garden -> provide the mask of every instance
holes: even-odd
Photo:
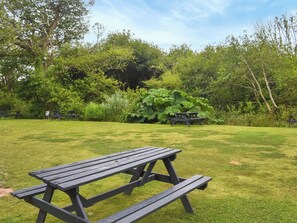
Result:
[[[297,152],[296,147],[297,87],[297,15],[284,14],[265,24],[259,23],[252,29],[240,36],[229,35],[224,42],[208,45],[198,52],[186,44],[174,45],[167,50],[138,38],[129,30],[104,33],[104,26],[98,22],[90,25],[88,21],[89,11],[95,1],[1,0],[0,5],[0,193],[0,223],[33,222],[39,210],[1,191],[15,190],[36,185],[38,181],[27,175],[32,171],[147,146],[182,149],[173,163],[178,176],[187,178],[197,174],[213,177],[206,190],[195,190],[188,195],[196,214],[186,214],[179,200],[146,217],[140,222],[276,222],[297,222]],[[88,208],[87,213],[91,221],[101,219],[167,189],[169,185],[158,182],[150,182],[142,187],[136,188],[130,196],[121,194]],[[85,195],[92,196],[128,182],[131,177],[121,174],[108,179],[91,183],[80,188]],[[197,113],[203,125],[168,124],[174,115],[186,113]],[[62,207],[69,203],[64,194],[57,192],[52,202]],[[83,37],[92,29],[96,34],[96,42],[82,42]],[[47,222],[59,222],[55,217],[49,216]],[[164,168],[157,162],[156,169],[164,173]]]

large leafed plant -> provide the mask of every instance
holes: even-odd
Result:
[[[169,117],[173,115],[178,112],[198,112],[200,117],[210,117],[211,113],[213,112],[213,108],[208,103],[207,99],[194,97],[182,91],[174,90],[169,90],[160,88],[158,89],[151,89],[141,94],[137,103],[137,110],[129,115],[131,121],[138,122],[156,122],[165,123]]]

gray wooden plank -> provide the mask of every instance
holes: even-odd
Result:
[[[111,157],[120,156],[126,154],[133,153],[137,151],[145,150],[147,149],[154,148],[156,147],[152,147],[146,146],[147,147],[138,148],[131,150],[121,152],[108,155],[100,157],[92,158],[94,159],[89,159],[81,161],[68,164],[65,164],[53,167],[43,169],[34,171],[31,171],[29,174],[33,176],[36,176],[40,174],[44,173],[61,169],[65,169],[63,168],[73,166],[84,164],[82,163],[87,163],[99,160],[103,160]]]
[[[12,195],[20,199],[22,199],[29,196],[32,196],[43,193],[46,189],[46,184],[42,184],[35,186],[18,190],[11,192]]]
[[[140,154],[142,155],[138,156],[133,157],[133,156],[124,159],[119,162],[114,162],[106,164],[100,165],[99,164],[98,168],[92,169],[87,169],[84,171],[80,173],[67,176],[55,180],[51,180],[48,182],[55,184],[59,184],[76,179],[77,179],[89,176],[95,174],[103,172],[117,168],[125,165],[134,163],[152,157],[159,156],[163,154],[168,154],[166,153],[173,151],[169,149],[160,149],[158,150],[157,150],[152,153]]]
[[[106,156],[100,157],[105,159],[100,159],[94,160],[90,162],[83,162],[77,163],[74,165],[71,164],[62,168],[60,168],[60,169],[42,173],[35,175],[38,179],[45,179],[45,177],[52,176],[56,174],[61,174],[68,171],[80,169],[84,167],[87,167],[92,166],[98,164],[105,163],[127,157],[133,156],[147,152],[149,152],[155,150],[155,149],[150,148],[146,148],[142,150],[135,151],[132,153],[127,153],[120,155],[113,156],[107,155],[110,157],[104,157]]]
[[[16,194],[14,194],[14,196],[20,199],[22,199],[26,197],[32,196],[44,193],[46,189],[46,185],[43,187],[41,187],[34,190],[27,191],[22,193]]]
[[[41,199],[34,197],[30,197],[32,198],[27,198],[26,201],[36,207],[56,217],[66,222],[77,223],[88,223],[90,222],[86,220],[67,211],[59,208]]]
[[[134,222],[154,212],[167,205],[181,197],[194,190],[198,187],[207,182],[211,180],[211,178],[209,177],[204,177],[184,187],[165,197],[135,212],[115,222],[120,223]]]
[[[82,174],[85,175],[86,173],[93,172],[99,172],[99,171],[118,166],[119,165],[130,162],[134,160],[138,160],[145,157],[150,156],[163,152],[167,151],[170,149],[159,148],[155,149],[146,151],[139,153],[118,157],[117,159],[112,159],[97,163],[92,163],[92,165],[87,164],[89,165],[84,164],[80,166],[76,166],[76,168],[67,168],[61,172],[57,172],[59,173],[53,172],[51,175],[39,176],[42,180],[46,181],[46,182],[54,180],[59,180],[63,181],[68,179],[72,177],[73,176],[78,176],[78,174]]]
[[[54,188],[48,185],[47,186],[45,192],[43,196],[43,201],[50,203],[51,203],[52,197],[53,197],[54,189]],[[47,215],[47,212],[45,210],[39,209],[39,212],[37,218],[36,223],[44,223]],[[31,198],[36,198],[34,197],[28,197]]]
[[[97,222],[98,223],[122,222],[133,222],[140,219],[153,212],[170,203],[200,186],[206,183],[212,179],[209,177],[204,177],[200,175],[196,175],[172,187],[165,191],[150,198],[135,205],[117,213],[104,219]]]
[[[179,184],[172,187],[166,190],[165,191],[139,203],[132,206],[115,214],[108,217],[98,222],[103,223],[112,222],[122,218],[131,214],[134,212],[139,210],[146,206],[147,206],[163,198],[185,186],[196,181],[197,180],[202,178],[204,176],[198,175],[196,175]]]
[[[78,169],[72,170],[56,175],[44,177],[41,179],[46,182],[50,182],[54,181],[58,183],[61,183],[72,179],[81,177],[110,169],[119,166],[139,160],[158,154],[168,151],[170,150],[168,149],[157,149],[153,151],[147,151],[144,153],[128,156],[130,157],[124,157],[118,160],[111,160],[110,162],[99,164],[92,166],[83,167]]]
[[[88,183],[107,177],[118,173],[126,171],[132,168],[140,166],[146,163],[165,158],[174,155],[179,152],[181,152],[181,150],[170,150],[170,151],[144,159],[134,162],[136,161],[114,168],[112,168],[102,172],[89,175],[90,176],[81,177],[66,182],[60,183],[53,181],[50,182],[53,186],[58,188],[62,190],[66,190],[69,189]]]

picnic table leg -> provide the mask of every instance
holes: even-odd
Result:
[[[186,121],[187,126],[190,127],[190,121],[188,121],[190,120]]]
[[[139,179],[146,165],[142,165],[144,166],[141,166],[137,168],[136,168],[135,172],[129,182],[130,183],[135,181]],[[129,190],[124,192],[125,195],[131,195],[131,194],[133,190],[133,188]]]
[[[164,164],[167,170],[173,184],[175,185],[179,183],[180,183],[180,181],[177,175],[169,158],[164,158],[166,159],[163,159]],[[193,209],[191,205],[187,196],[188,195],[185,195],[180,198],[183,205],[186,211],[186,212],[190,213],[194,213]]]
[[[153,169],[156,163],[156,161],[153,162],[152,161],[145,172],[144,176],[143,176],[141,181],[140,186],[145,185],[143,184],[147,183],[149,176],[150,176]]]
[[[71,200],[75,211],[77,215],[78,216],[84,219],[88,220],[88,218],[83,206],[83,204],[80,197],[79,193],[79,189],[77,188],[71,190],[66,192],[69,196]]]
[[[53,196],[54,188],[48,185],[45,191],[44,195],[43,200],[49,203],[51,202]],[[36,223],[44,223],[47,215],[47,212],[46,212],[42,210],[40,210],[37,218]]]

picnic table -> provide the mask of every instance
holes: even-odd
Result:
[[[290,113],[288,121],[289,125],[290,128],[292,123],[293,124],[297,123],[297,119],[291,114]]]
[[[56,119],[61,120],[62,115],[61,115],[60,111],[56,110],[52,110],[54,111],[50,111],[49,116],[51,120]]]
[[[55,119],[60,120],[63,118],[67,119],[78,120],[80,116],[77,112],[78,111],[73,110],[67,111],[67,113],[66,114],[62,114],[61,112],[57,110],[52,110],[54,111],[49,111],[48,118],[52,119],[51,120]]]
[[[181,112],[179,113],[175,113],[175,116],[171,118],[167,119],[171,122],[172,127],[175,123],[179,122],[183,122],[189,126],[189,128],[191,124],[195,122],[198,122],[198,124],[202,125],[202,121],[206,119],[198,116],[198,112]]]
[[[43,181],[43,184],[13,192],[12,195],[29,203],[36,207],[40,210],[36,222],[39,223],[44,222],[48,213],[66,222],[88,223],[90,222],[84,208],[89,207],[98,202],[122,193],[130,195],[135,187],[140,187],[149,182],[154,180],[175,185],[161,193],[99,221],[96,223],[119,222],[134,222],[178,199],[180,199],[186,211],[193,214],[193,210],[186,194],[196,189],[204,190],[212,178],[200,175],[196,175],[188,179],[178,177],[172,163],[176,158],[176,154],[182,150],[176,149],[149,147],[144,147],[108,155],[91,159],[30,172],[29,175]],[[90,198],[85,198],[79,191],[80,187],[88,184],[121,173],[130,174],[131,178],[129,183],[120,187],[100,194]],[[51,203],[52,198],[55,191],[61,191],[70,197],[72,204],[62,208]],[[169,175],[154,172],[152,171],[157,161],[162,161]],[[43,200],[35,195],[39,194],[43,194]]]
[[[0,111],[0,118],[6,118],[10,116],[16,118],[16,119],[21,117],[21,115],[20,111]]]

